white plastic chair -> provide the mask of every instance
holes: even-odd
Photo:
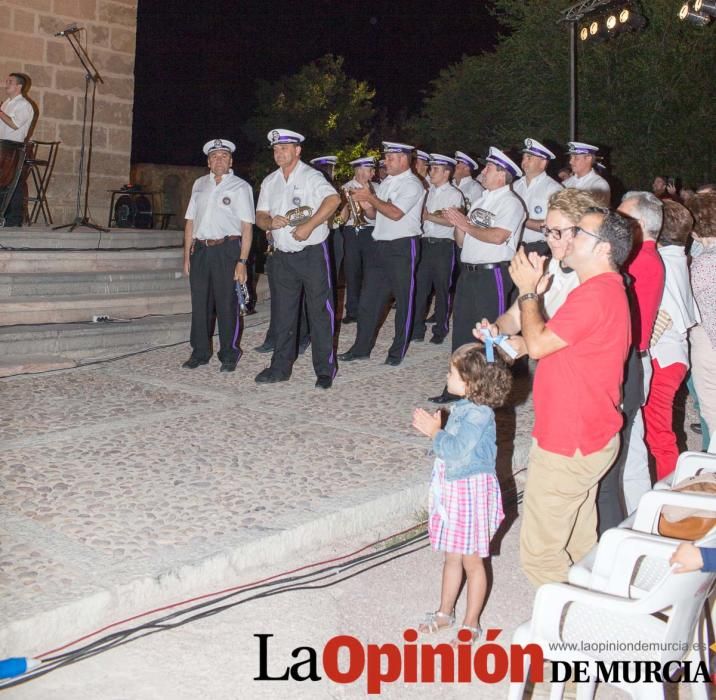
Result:
[[[716,579],[716,573],[693,572],[679,575],[670,570],[642,598],[632,599],[620,595],[585,589],[568,584],[546,584],[538,589],[531,620],[517,628],[511,643],[519,645],[535,643],[542,647],[545,658],[554,661],[586,661],[589,665],[589,682],[577,684],[577,699],[593,699],[596,685],[597,662],[628,661],[679,661],[689,659],[696,664],[700,655],[690,646],[706,599]],[[668,561],[674,550],[675,541],[644,534],[626,531],[613,541],[602,539],[605,544],[604,556],[618,556],[619,566],[613,566],[608,588],[627,590],[640,562],[647,557]],[[615,642],[656,643],[661,645],[662,652],[657,653],[646,650],[582,650],[579,646],[584,639],[594,644]],[[636,699],[663,698],[663,687],[656,683],[632,684],[614,683]],[[693,700],[706,700],[708,693],[706,685],[695,683],[690,686]],[[515,682],[510,685],[509,698],[515,700],[522,698],[526,682]],[[562,697],[563,684],[553,683],[550,698],[557,699]],[[701,546],[716,546],[716,532],[700,541]],[[557,648],[553,645],[577,644],[578,649]],[[529,656],[525,655],[525,679],[528,672]],[[681,648],[690,650],[686,652],[672,651]]]
[[[716,517],[716,497],[702,494],[682,493],[665,490],[647,492],[641,498],[636,512],[615,528],[604,533],[599,543],[584,557],[570,568],[568,575],[568,583],[586,588],[605,591],[610,569],[616,564],[622,565],[618,559],[610,559],[603,557],[603,566],[595,569],[598,549],[604,539],[619,538],[619,531],[636,532],[658,535],[658,523],[661,510],[665,505],[681,506],[700,510],[713,511]],[[648,558],[641,563],[635,577],[631,594],[634,597],[642,595],[645,590],[649,590],[654,581],[666,573],[668,566],[659,561],[652,561]],[[675,544],[679,541],[662,538]]]
[[[716,454],[710,454],[701,452],[687,451],[680,454],[674,471],[663,479],[655,483],[653,487],[654,490],[660,490],[671,489],[674,485],[687,478],[694,476],[701,471],[716,473]]]

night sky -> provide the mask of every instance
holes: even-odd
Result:
[[[362,0],[272,0],[216,0],[210,3],[198,3],[194,0],[139,0],[132,162],[204,165],[201,147],[209,138],[222,137],[237,142],[241,162],[250,159],[251,147],[241,134],[241,126],[252,113],[255,79],[273,80],[299,70],[301,66],[328,53],[345,56],[344,70],[350,77],[368,81],[376,90],[374,106],[387,108],[389,117],[396,120],[402,111],[416,112],[430,81],[450,64],[494,46],[497,24],[487,11],[485,2],[457,0]]]

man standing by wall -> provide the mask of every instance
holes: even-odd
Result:
[[[240,317],[235,288],[235,280],[245,285],[247,278],[247,264],[252,241],[254,217],[253,192],[248,183],[235,175],[231,169],[234,144],[228,140],[218,139],[205,143],[203,150],[207,157],[210,173],[196,180],[186,214],[184,242],[184,271],[190,278],[192,306],[192,322],[190,339],[192,354],[182,367],[193,369],[208,362],[212,354],[211,343],[212,319],[214,306],[219,327],[221,372],[233,372],[241,355],[238,344],[240,339]]]
[[[12,73],[5,79],[5,90],[6,98],[0,107],[0,139],[21,143],[25,142],[34,117],[34,110],[31,103],[25,98],[23,93],[27,85],[27,77],[18,73]],[[6,226],[21,226],[23,218],[23,196],[22,183],[18,182],[5,213]],[[0,198],[7,190],[0,190]]]

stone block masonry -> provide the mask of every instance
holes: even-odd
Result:
[[[56,223],[68,222],[74,218],[85,80],[84,72],[67,39],[53,35],[74,22],[84,29],[76,36],[87,50],[105,82],[97,86],[93,154],[89,196],[90,213],[96,224],[106,222],[109,197],[107,189],[116,188],[129,181],[133,114],[137,0],[0,0],[0,78],[13,71],[30,75],[32,85],[27,96],[36,105],[38,116],[31,138],[44,141],[62,141],[55,171],[48,195],[51,210]]]

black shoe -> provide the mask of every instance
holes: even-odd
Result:
[[[232,362],[226,361],[228,362],[222,362],[220,369],[220,372],[233,372],[236,370],[237,362]]]
[[[268,353],[273,352],[274,348],[274,344],[268,341],[264,341],[262,344],[254,348],[254,351],[261,353]]]
[[[451,403],[460,399],[460,397],[452,394],[444,390],[440,395],[433,397],[427,398],[430,402],[441,405]]]
[[[310,336],[309,338],[303,341],[299,344],[298,351],[298,355],[303,355],[306,351],[310,345],[311,343]]]
[[[350,350],[337,356],[338,360],[345,362],[350,362],[356,360],[366,360],[370,358],[370,354],[364,355],[355,354],[352,350]]]
[[[189,359],[182,364],[182,368],[194,369],[202,365],[208,364],[209,360],[201,360],[197,358],[192,355]]]
[[[333,381],[332,377],[328,375],[321,375],[317,377],[315,385],[316,388],[328,389],[331,388]]]
[[[267,384],[288,381],[290,377],[281,374],[269,367],[260,372],[255,378],[255,382],[261,384]]]
[[[443,343],[446,337],[442,336],[433,335],[430,340],[429,342],[433,344],[439,345]]]
[[[426,320],[426,323],[435,323],[436,321],[436,315],[434,312],[433,314],[429,316]]]
[[[424,335],[417,335],[411,337],[410,342],[419,343],[424,342]]]
[[[691,431],[699,435],[702,435],[702,428],[700,423],[696,422],[695,423],[691,423],[689,427],[690,427]]]
[[[401,364],[402,360],[401,358],[397,358],[389,356],[385,360],[384,364],[391,366],[398,366]]]
[[[342,324],[346,325],[349,324],[356,323],[358,319],[354,316],[350,315],[346,315],[342,320]]]

